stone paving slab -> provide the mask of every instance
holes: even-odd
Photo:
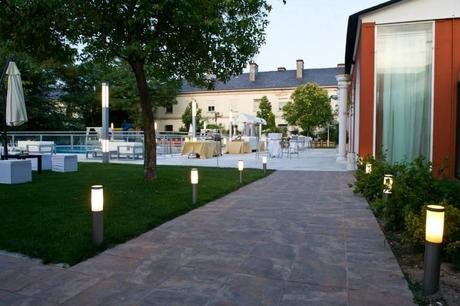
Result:
[[[25,258],[0,253],[0,305],[391,305],[413,305],[413,298],[397,262],[365,200],[353,194],[347,185],[353,178],[349,172],[318,172],[278,171],[273,174],[194,211],[190,212],[138,237],[67,269],[44,265]]]

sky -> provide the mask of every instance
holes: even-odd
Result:
[[[281,0],[271,0],[272,10],[269,16],[270,23],[266,33],[266,44],[261,47],[259,54],[255,56],[254,60],[258,65],[259,71],[271,71],[281,67],[288,69],[295,69],[296,59],[304,59],[304,68],[314,68],[335,67],[338,63],[344,63],[345,45],[348,17],[357,12],[384,2],[387,0],[290,0],[284,5]]]

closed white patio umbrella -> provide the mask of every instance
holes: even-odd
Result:
[[[5,112],[3,120],[4,120],[3,142],[4,146],[4,158],[8,159],[7,133],[6,126],[18,126],[28,121],[23,92],[21,76],[15,62],[8,60],[2,72],[0,79],[0,88],[3,83],[3,77],[8,74],[8,83],[6,99],[3,109]]]
[[[6,103],[6,124],[9,126],[18,126],[23,124],[28,121],[24,98],[21,76],[15,62],[10,62],[6,73],[8,76],[8,85]]]

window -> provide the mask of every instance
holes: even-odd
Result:
[[[165,131],[173,131],[173,125],[165,125]]]
[[[253,102],[253,112],[257,113],[259,111],[259,107],[261,100],[262,99],[254,99]]]
[[[376,130],[375,149],[377,154],[383,153],[389,163],[410,161],[421,155],[430,160],[431,144],[431,121],[433,54],[433,23],[415,23],[413,24],[385,25],[377,27],[376,46]]]
[[[165,107],[165,113],[173,113],[173,105],[169,105]]]
[[[288,99],[286,98],[280,98],[279,101],[279,111],[282,111],[283,107],[288,104]]]
[[[208,108],[208,112],[215,112],[215,106],[213,105],[209,105]]]

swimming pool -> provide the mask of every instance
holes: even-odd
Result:
[[[56,153],[70,153],[85,154],[87,151],[87,149],[90,150],[93,148],[91,146],[81,145],[72,145],[74,146],[68,145],[56,145]]]

